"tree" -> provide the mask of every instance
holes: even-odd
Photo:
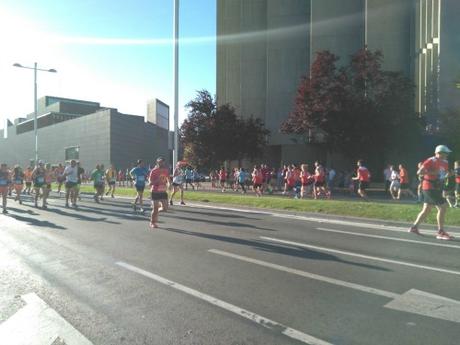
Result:
[[[422,129],[421,124],[413,108],[414,96],[414,87],[410,81],[400,73],[383,71],[381,67],[383,56],[380,51],[372,52],[364,48],[352,56],[348,65],[339,69],[335,66],[339,58],[328,51],[319,52],[311,68],[311,75],[304,77],[299,85],[293,110],[280,129],[285,133],[292,133],[306,135],[312,130],[318,129],[326,133],[326,145],[329,150],[339,151],[351,158],[377,156],[381,159],[383,154],[399,150],[404,144],[405,150],[418,142]]]
[[[240,160],[244,158],[254,159],[262,154],[269,131],[265,129],[263,122],[259,119],[250,118],[246,120],[238,117],[234,108],[227,104],[218,107],[215,100],[207,90],[197,91],[197,96],[185,106],[189,109],[189,115],[182,125],[180,131],[181,142],[184,148],[184,158],[188,160],[194,165],[204,168],[214,168],[229,160]]]

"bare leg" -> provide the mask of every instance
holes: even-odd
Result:
[[[421,211],[418,215],[415,222],[414,223],[414,227],[416,227],[424,221],[426,217],[430,212],[433,206],[426,203],[424,203]],[[438,213],[439,215],[439,212]]]

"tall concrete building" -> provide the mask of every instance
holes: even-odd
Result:
[[[235,0],[217,0],[217,104],[231,103],[242,117],[254,116],[262,119],[271,133],[267,158],[273,164],[310,159],[326,159],[325,154],[312,145],[305,145],[299,137],[280,133],[279,128],[292,109],[296,91],[302,76],[306,75],[317,52],[327,49],[342,58],[339,63],[346,64],[350,55],[366,46],[372,50],[381,50],[384,55],[383,69],[401,71],[416,83],[416,98],[414,106],[417,112],[434,116],[439,111],[448,107],[460,107],[460,90],[455,88],[455,74],[460,83],[460,35],[460,1],[456,0]]]
[[[153,164],[157,156],[162,155],[169,161],[170,153],[168,145],[169,130],[149,121],[145,121],[143,116],[123,114],[114,108],[101,107],[100,103],[57,97],[46,96],[38,100],[38,115],[37,119],[39,159],[52,164],[63,163],[72,159],[80,160],[82,165],[85,169],[92,170],[98,164],[103,164],[107,167],[113,163],[117,169],[125,169],[133,165],[137,159],[142,159],[148,164]],[[30,114],[22,118],[19,118],[0,131],[0,160],[10,166],[18,164],[24,167],[29,165],[34,157],[35,138],[34,133],[34,114]]]

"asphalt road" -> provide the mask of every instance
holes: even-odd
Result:
[[[208,205],[174,206],[169,212],[161,214],[159,229],[150,230],[146,215],[134,214],[127,200],[109,199],[98,205],[86,198],[77,210],[64,208],[63,199],[51,199],[48,210],[36,209],[28,202],[21,206],[10,201],[10,214],[0,218],[0,345],[29,344],[210,344],[250,345],[255,344],[460,344],[460,241],[445,242],[434,239],[434,230],[427,226],[425,236],[407,234],[403,225],[329,217],[315,220],[314,216],[245,209],[240,211]],[[460,239],[460,228],[452,230]]]

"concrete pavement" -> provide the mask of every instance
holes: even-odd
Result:
[[[110,199],[98,205],[88,199],[83,201],[78,210],[64,208],[63,199],[50,199],[49,210],[33,209],[27,202],[21,206],[11,203],[10,215],[0,217],[0,270],[3,278],[0,287],[0,336],[7,334],[5,325],[30,309],[24,296],[34,294],[79,334],[93,344],[427,344],[458,344],[460,316],[460,245],[459,241],[443,242],[435,239],[429,226],[422,237],[408,234],[403,225],[329,217],[320,219],[306,215],[245,209],[240,211],[232,207],[176,206],[161,216],[160,230],[149,230],[146,216],[133,213],[127,200]],[[73,340],[71,334],[56,326],[57,317],[50,320],[47,329],[57,330],[43,344],[52,344],[57,338],[70,345]],[[41,319],[30,313],[27,320],[36,320],[37,329],[42,330]],[[452,229],[455,234],[460,238],[460,229]],[[8,344],[16,344],[14,336]]]

